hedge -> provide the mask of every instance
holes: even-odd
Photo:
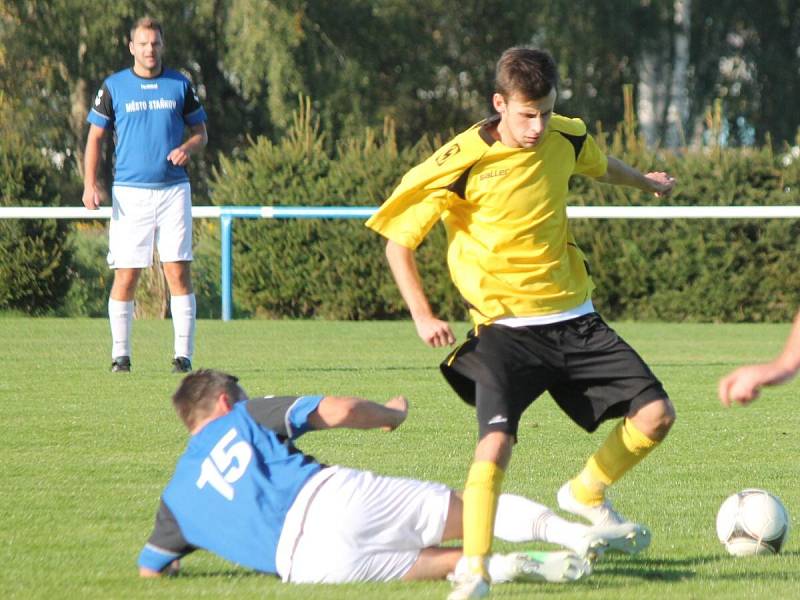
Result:
[[[235,271],[234,286],[237,312],[268,317],[316,317],[332,319],[369,319],[396,318],[404,314],[404,306],[384,261],[382,239],[366,230],[362,221],[299,220],[282,222],[239,220],[235,222]],[[262,136],[253,140],[240,157],[232,159],[223,158],[213,177],[212,188],[217,203],[239,205],[377,205],[400,175],[431,149],[425,142],[411,148],[397,149],[391,125],[381,132],[365,131],[362,139],[341,141],[330,156],[325,150],[324,137],[311,117],[306,104],[295,116],[294,125],[286,138],[275,144]],[[444,263],[435,257],[444,240],[438,234],[422,250],[423,259],[428,265],[426,276],[434,303],[451,313],[460,310],[461,303],[451,286]]]
[[[595,304],[608,318],[684,321],[789,321],[800,302],[800,276],[794,266],[800,263],[797,241],[800,225],[796,220],[573,220],[577,241],[588,256],[596,285]],[[385,263],[383,239],[366,229],[362,222],[309,220],[275,222],[241,220],[235,224],[235,295],[239,314],[292,318],[367,319],[407,318],[407,312]],[[325,152],[324,138],[305,106],[297,115],[290,136],[276,143],[259,136],[235,158],[223,158],[213,177],[212,190],[218,204],[324,205],[379,205],[408,168],[428,156],[435,143],[424,141],[411,148],[397,149],[390,127],[380,134],[368,130],[361,139],[340,142],[334,152]],[[763,205],[800,204],[800,161],[782,163],[769,147],[754,150],[714,148],[681,154],[650,154],[634,139],[620,131],[614,136],[607,151],[644,170],[666,170],[679,179],[675,195],[665,199],[579,177],[573,178],[569,202],[574,205]],[[439,225],[416,253],[426,291],[437,314],[447,319],[465,319],[466,310],[446,271],[443,228]]]
[[[0,310],[16,310],[28,314],[43,314],[61,306],[69,288],[71,252],[67,243],[68,223],[63,220],[4,220],[0,221]],[[2,128],[0,138],[0,206],[39,206],[60,204],[62,184],[66,179],[58,173],[51,162],[41,153],[32,148],[10,129]]]

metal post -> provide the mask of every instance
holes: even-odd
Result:
[[[230,321],[232,317],[232,231],[233,219],[231,215],[225,214],[220,214],[221,236],[221,299],[222,321]]]

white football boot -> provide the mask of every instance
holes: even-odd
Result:
[[[591,526],[573,549],[579,555],[593,562],[600,558],[607,552],[616,552],[628,554],[636,554],[643,551],[649,546],[651,539],[649,530],[644,526],[634,523],[623,523],[619,525],[603,525]]]
[[[571,552],[560,551],[556,552],[516,552],[508,554],[496,554],[491,557],[489,563],[489,573],[493,584],[512,582],[521,582],[544,581],[555,583],[562,583],[575,581],[591,574],[592,569],[591,564],[587,559],[578,556]]]

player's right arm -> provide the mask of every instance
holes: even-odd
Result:
[[[86,120],[90,125],[84,157],[84,180],[83,205],[90,210],[94,210],[98,208],[101,202],[100,191],[97,186],[97,177],[102,151],[102,141],[106,131],[112,127],[115,119],[114,103],[112,97],[111,86],[108,79],[97,92]]]
[[[414,251],[389,239],[386,246],[386,256],[392,273],[399,290],[408,307],[419,336],[426,344],[432,347],[442,347],[455,344],[455,337],[448,323],[439,319],[434,315],[424,291],[414,255]]]
[[[782,353],[771,362],[740,367],[719,381],[718,393],[721,403],[726,406],[736,403],[743,405],[748,404],[759,397],[760,389],[764,386],[777,385],[788,381],[794,377],[800,369],[800,311],[794,318],[793,326]]]
[[[96,210],[99,206],[101,202],[101,198],[97,184],[97,177],[102,149],[102,143],[105,133],[105,129],[93,124],[90,127],[86,145],[84,160],[84,180],[83,203],[86,208],[90,210]]]
[[[418,334],[425,343],[432,347],[442,347],[455,343],[455,338],[448,323],[439,319],[434,315],[423,289],[414,255],[415,250],[446,211],[463,198],[453,191],[453,187],[485,153],[489,146],[476,126],[452,140],[406,174],[390,196],[365,225],[387,239],[386,256],[395,281],[410,312]]]

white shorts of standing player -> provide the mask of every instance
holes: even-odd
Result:
[[[109,244],[108,263],[111,268],[146,268],[152,265],[154,245],[158,250],[161,262],[192,261],[192,235],[191,190],[188,181],[170,187],[158,189],[141,188],[118,185],[112,186],[112,216],[109,229]]]

